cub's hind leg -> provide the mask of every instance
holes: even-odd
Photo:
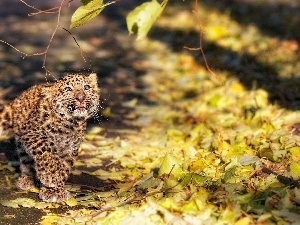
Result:
[[[71,197],[70,193],[66,190],[64,188],[65,181],[67,180],[74,160],[73,156],[68,154],[64,154],[63,149],[59,149],[54,142],[46,138],[41,140],[40,136],[32,135],[28,134],[22,137],[24,145],[30,155],[34,161],[35,165],[36,177],[40,182],[42,186],[40,190],[39,196],[43,201],[50,202],[61,202],[70,198]]]
[[[28,155],[22,145],[19,141],[16,141],[17,149],[18,154],[20,163],[20,170],[21,174],[17,181],[17,187],[22,190],[27,190],[31,189],[35,187],[35,174],[36,174],[34,166],[34,162],[33,158]]]
[[[10,106],[8,105],[9,106],[0,107],[0,137],[3,134],[8,132],[12,130],[12,119],[11,121],[12,115],[12,110]]]

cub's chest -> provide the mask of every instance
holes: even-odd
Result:
[[[67,154],[68,155],[77,155],[77,152],[82,141],[84,133],[82,129],[77,130],[79,129],[70,130],[67,132],[59,132],[60,128],[58,127],[53,127],[53,129],[49,130],[44,130],[41,135],[41,138],[43,138],[43,142],[45,142],[53,148],[59,155],[63,156]]]
[[[53,121],[53,119],[51,123],[47,123],[44,127],[44,132],[48,135],[46,136],[51,137],[51,139],[59,144],[63,145],[67,145],[71,143],[76,143],[81,141],[84,135],[86,128],[86,123],[79,124],[63,123],[63,121]]]

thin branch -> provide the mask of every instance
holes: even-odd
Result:
[[[57,13],[61,8],[60,6],[51,8],[46,10],[41,10],[29,4],[23,0],[19,0],[28,7],[33,9],[37,11],[37,12],[32,13],[28,14],[28,16],[32,16],[43,13]],[[68,5],[74,0],[69,0],[69,1],[64,3],[63,5]]]
[[[43,13],[57,13],[57,21],[56,26],[52,33],[48,43],[44,51],[36,53],[30,54],[27,53],[22,51],[6,41],[0,39],[0,42],[2,42],[21,54],[23,58],[28,57],[36,56],[40,56],[44,55],[43,60],[42,68],[46,71],[46,75],[52,73],[47,69],[46,65],[47,55],[54,38],[59,27],[60,28],[61,28],[69,33],[73,38],[80,50],[81,56],[83,59],[85,63],[87,61],[86,60],[83,54],[83,52],[77,40],[76,39],[69,30],[65,28],[60,25],[61,11],[63,7],[70,4],[73,0],[62,0],[59,6],[45,10],[41,10],[29,4],[23,0],[19,0],[28,7],[37,11],[37,12],[32,13],[28,14],[28,16],[32,16]]]
[[[141,195],[140,193],[133,193],[118,204],[112,205],[108,204],[104,204],[106,205],[102,207],[103,208],[91,214],[92,218],[94,219],[102,213],[105,212],[113,210],[118,207],[124,206],[125,205],[130,204],[137,201],[139,202],[145,199],[147,197]]]
[[[0,39],[0,43],[1,42],[9,46],[24,56],[24,57],[29,56],[27,53],[23,52],[15,47],[11,44],[5,41]]]
[[[83,51],[80,46],[76,39],[73,35],[69,30],[65,28],[60,26],[60,27],[70,34],[74,40],[80,50],[81,56],[83,59],[85,63],[86,61],[86,60],[83,54]]]
[[[23,0],[20,0],[20,2],[21,2],[27,6],[28,7],[38,11],[42,11],[29,4]]]
[[[116,209],[114,208],[120,207],[125,205],[130,204],[134,202],[140,202],[145,200],[149,197],[155,195],[159,193],[161,193],[165,194],[165,193],[170,191],[179,185],[185,180],[183,178],[181,181],[171,187],[165,188],[162,186],[163,187],[158,187],[157,189],[149,191],[146,193],[145,194],[140,192],[136,187],[132,187],[132,189],[134,189],[133,193],[131,194],[122,201],[118,202],[120,203],[118,204],[113,205],[107,204],[105,206],[93,213],[92,214],[92,218],[94,219],[99,215],[104,212],[110,211]],[[174,167],[174,165],[171,170],[172,171]],[[164,181],[162,181],[162,185]],[[136,184],[138,183],[140,182],[136,182]]]
[[[210,67],[206,57],[205,53],[203,49],[203,29],[201,25],[201,19],[199,13],[199,5],[198,0],[195,0],[195,8],[193,12],[194,12],[197,24],[199,27],[199,47],[193,47],[195,48],[184,46],[184,48],[193,51],[200,51],[205,64],[206,69],[213,75],[213,77],[219,81],[218,77],[217,76],[213,70]]]
[[[57,23],[55,28],[51,36],[45,51],[43,62],[42,68],[45,69],[46,73],[51,74],[51,72],[46,68],[46,64],[47,54],[52,42],[57,31],[58,27],[60,27],[60,20],[61,10],[63,6],[65,0],[62,0],[62,1],[59,7],[58,8],[57,14],[58,12],[57,19]]]

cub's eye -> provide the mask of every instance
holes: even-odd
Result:
[[[66,88],[65,86],[65,91],[72,91],[72,88],[68,86]]]
[[[90,85],[84,85],[84,90],[89,90],[90,89]]]

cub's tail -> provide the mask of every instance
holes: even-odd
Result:
[[[5,107],[0,107],[0,136],[4,133],[9,132],[12,128],[12,111],[10,106],[3,106]]]

